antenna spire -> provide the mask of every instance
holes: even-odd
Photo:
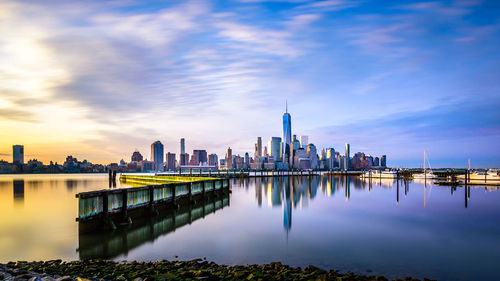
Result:
[[[288,112],[287,99],[286,102],[286,113],[288,113]]]

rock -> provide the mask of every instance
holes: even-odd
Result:
[[[72,280],[74,279],[69,276],[63,276],[55,280],[58,281],[74,281]]]
[[[15,280],[30,280],[33,276],[27,273],[22,273],[24,274],[19,274],[15,276]]]

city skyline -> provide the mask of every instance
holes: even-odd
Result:
[[[498,74],[500,55],[496,50],[500,39],[499,3],[492,1],[387,1],[381,6],[379,2],[327,1],[248,1],[220,2],[198,1],[141,4],[92,1],[67,3],[51,2],[3,1],[0,5],[0,33],[4,47],[0,55],[7,63],[0,65],[0,159],[11,161],[13,144],[24,145],[25,159],[63,162],[68,155],[98,163],[114,162],[130,157],[131,147],[146,152],[153,141],[160,140],[168,151],[178,154],[178,138],[189,140],[186,150],[203,149],[222,157],[230,145],[235,155],[253,151],[254,138],[261,136],[265,144],[270,137],[282,137],[281,116],[285,99],[294,115],[293,134],[307,137],[317,148],[334,147],[338,152],[348,142],[352,152],[367,151],[375,155],[388,154],[391,167],[419,167],[424,149],[428,151],[432,167],[466,167],[470,157],[472,167],[500,167],[500,104]]]

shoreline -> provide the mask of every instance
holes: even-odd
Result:
[[[122,262],[103,260],[89,260],[65,262],[58,260],[28,262],[24,261],[0,263],[0,279],[7,280],[52,281],[91,280],[132,280],[136,281],[157,280],[338,280],[346,281],[351,280],[390,280],[382,276],[361,275],[350,272],[342,273],[333,269],[328,271],[313,266],[299,267],[292,267],[278,262],[256,265],[239,265],[233,266],[221,265],[200,259],[185,261],[174,261],[138,262],[134,261]],[[401,279],[393,279],[410,281],[421,280],[408,277]],[[423,281],[431,281],[424,277]]]

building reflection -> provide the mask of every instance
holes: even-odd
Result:
[[[293,210],[298,206],[303,207],[308,207],[311,201],[316,197],[318,190],[326,197],[343,196],[347,202],[350,200],[352,190],[371,192],[373,188],[380,188],[394,191],[394,203],[399,204],[402,199],[406,198],[410,191],[410,181],[406,180],[386,179],[360,179],[359,177],[343,176],[295,176],[291,177],[282,177],[246,178],[242,180],[247,190],[250,182],[255,184],[255,198],[260,209],[263,203],[273,208],[278,207],[282,207],[283,227],[288,234],[292,227]],[[424,198],[424,208],[430,192],[426,189],[432,188],[432,184],[424,184],[423,188]],[[470,197],[470,187],[467,187],[465,193],[465,208],[467,208]],[[456,191],[457,187],[449,187],[452,195]],[[404,198],[402,198],[403,192],[404,188]]]
[[[24,199],[25,181],[22,179],[15,179],[17,180],[13,180],[13,190],[14,204],[17,206],[23,206],[24,204]]]

